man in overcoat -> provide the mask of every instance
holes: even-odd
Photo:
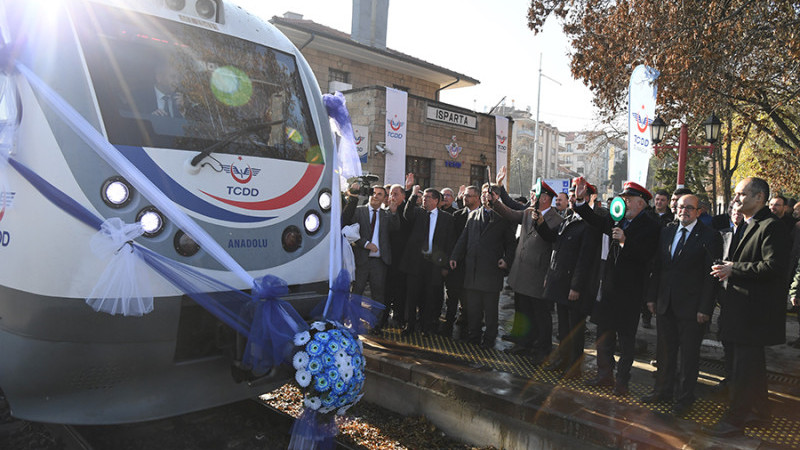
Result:
[[[509,222],[487,207],[491,196],[488,185],[483,185],[482,196],[484,206],[469,213],[466,224],[453,250],[449,266],[454,270],[460,266],[464,268],[463,288],[467,303],[468,339],[470,343],[479,344],[486,348],[494,348],[498,330],[498,312],[499,294],[502,289],[505,272],[513,261],[515,240],[513,228]],[[485,320],[485,331],[481,342],[481,322]]]
[[[765,346],[783,344],[785,340],[785,329],[787,269],[789,262],[789,236],[785,225],[769,211],[766,203],[769,198],[769,187],[765,180],[755,177],[748,177],[738,183],[734,191],[734,200],[740,207],[746,226],[743,235],[732,252],[723,263],[712,266],[711,274],[721,280],[726,281],[722,297],[720,322],[721,338],[733,345],[732,379],[730,389],[730,407],[718,424],[705,430],[714,436],[726,436],[740,434],[745,426],[766,424],[770,419],[767,392]]]
[[[596,297],[597,285],[596,268],[600,258],[601,242],[601,232],[596,228],[588,225],[581,217],[573,211],[575,196],[574,187],[570,189],[569,201],[570,209],[567,209],[564,220],[555,232],[541,220],[537,220],[536,225],[537,232],[547,241],[555,242],[549,269],[547,273],[544,292],[545,299],[556,304],[558,320],[558,335],[560,342],[556,358],[550,361],[547,368],[566,371],[565,376],[569,378],[579,378],[581,374],[580,364],[584,349],[585,333],[585,319],[590,313]]]
[[[611,217],[598,216],[585,200],[588,196],[586,183],[579,184],[576,188],[576,211],[589,224],[611,237],[612,241],[602,273],[599,301],[594,304],[592,319],[597,325],[597,357],[598,373],[596,378],[587,381],[588,386],[614,386],[614,395],[625,395],[629,392],[628,384],[635,351],[635,337],[652,261],[656,251],[661,225],[644,211],[652,196],[648,190],[634,182],[626,182],[620,195],[626,203],[625,218],[616,224]],[[613,374],[615,347],[618,339],[621,354],[617,367],[616,381]]]
[[[536,209],[532,207],[524,210],[515,210],[507,206],[498,198],[492,198],[491,208],[513,224],[521,224],[521,231],[514,258],[514,264],[511,268],[508,278],[508,282],[514,292],[516,313],[521,316],[524,331],[511,353],[529,353],[534,357],[536,365],[543,362],[552,351],[552,304],[544,299],[544,282],[550,262],[553,244],[542,238],[536,229],[532,213],[538,210],[550,229],[557,229],[563,219],[550,205],[556,194],[550,186],[543,182]]]

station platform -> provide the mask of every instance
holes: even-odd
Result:
[[[767,347],[768,377],[772,419],[768,427],[746,427],[743,435],[729,438],[710,437],[702,432],[701,427],[715,424],[726,410],[726,397],[714,389],[723,376],[722,347],[712,338],[715,327],[713,323],[707,339],[703,342],[697,400],[685,415],[678,417],[671,415],[672,402],[645,404],[638,400],[652,390],[655,368],[651,363],[654,358],[656,333],[655,320],[652,330],[640,326],[637,335],[637,353],[628,396],[613,396],[611,387],[586,387],[583,382],[595,374],[596,365],[592,339],[587,339],[582,378],[564,379],[561,372],[552,372],[535,365],[529,357],[506,354],[503,350],[508,344],[498,339],[495,349],[486,349],[442,336],[414,334],[401,337],[399,329],[386,329],[379,335],[367,335],[364,343],[368,372],[365,399],[405,415],[422,415],[448,435],[471,445],[501,448],[652,448],[727,448],[745,449],[800,448],[800,350],[784,345]],[[501,328],[509,328],[513,309],[508,306],[512,294],[506,291],[501,297]],[[791,341],[798,337],[797,318],[791,314],[787,319],[787,335]],[[588,324],[589,336],[594,337],[594,325]]]

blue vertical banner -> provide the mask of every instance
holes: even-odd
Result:
[[[628,146],[628,169],[627,180],[635,182],[643,186],[646,185],[649,162],[652,152],[652,144],[650,138],[650,126],[655,117],[655,112],[657,88],[656,80],[660,74],[656,69],[643,65],[639,65],[633,70],[629,86],[629,123]]]

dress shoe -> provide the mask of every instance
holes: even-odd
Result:
[[[624,384],[616,383],[618,384],[615,384],[612,394],[616,396],[624,396],[629,394],[629,389],[627,385],[628,384]]]
[[[771,415],[767,414],[751,412],[745,417],[744,422],[745,426],[752,427],[758,427],[762,428],[769,427],[771,423]]]
[[[584,385],[592,387],[611,386],[615,385],[613,378],[605,379],[596,377],[585,381]]]
[[[673,406],[671,411],[673,415],[681,417],[685,415],[691,408],[694,402],[686,401],[678,402]]]
[[[523,355],[529,353],[531,350],[531,348],[527,346],[523,345],[516,343],[518,344],[515,344],[511,347],[503,351],[506,353],[514,355]]]
[[[743,428],[726,421],[722,420],[713,426],[709,427],[703,427],[702,430],[706,434],[717,437],[728,437],[742,434]]]
[[[543,369],[549,371],[565,371],[568,367],[567,361],[559,357],[555,357],[545,362]]]
[[[640,402],[648,404],[653,403],[666,402],[671,400],[671,396],[663,393],[654,391],[640,398]]]

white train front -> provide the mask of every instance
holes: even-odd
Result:
[[[292,292],[287,298],[304,316],[327,292],[331,194],[332,137],[318,85],[301,53],[273,26],[222,0],[6,0],[0,1],[4,65],[2,111],[3,127],[15,129],[13,139],[5,137],[7,155],[102,220],[118,217],[126,223],[141,222],[146,231],[135,243],[175,262],[243,291],[250,288],[211,256],[109,164],[73,129],[76,121],[93,128],[176,207],[201,228],[251,276],[274,275],[288,281]],[[94,311],[86,302],[106,264],[90,250],[89,242],[97,230],[76,219],[4,162],[0,164],[0,381],[15,417],[46,422],[89,424],[133,422],[202,409],[255,395],[287,381],[282,371],[253,375],[239,369],[243,339],[152,270],[144,275],[154,295],[154,311],[135,318]],[[71,108],[73,116],[59,114],[41,91],[18,68],[23,65]]]

